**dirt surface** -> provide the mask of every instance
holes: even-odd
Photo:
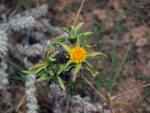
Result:
[[[112,91],[111,96],[114,96],[137,87],[144,85],[150,82],[149,78],[150,68],[150,32],[150,19],[149,21],[150,13],[149,11],[150,7],[150,2],[145,0],[138,0],[132,4],[132,5],[128,11],[130,3],[131,5],[132,0],[100,0],[86,0],[82,9],[81,13],[77,22],[84,22],[82,31],[92,31],[96,33],[88,39],[89,45],[98,45],[87,51],[100,51],[100,47],[108,40],[105,47],[102,52],[108,56],[108,60],[104,60],[104,70],[101,69],[102,59],[96,62],[92,59],[90,61],[100,73],[99,75],[102,80],[102,72],[106,78],[105,84],[100,83],[100,90],[103,94],[108,93],[108,89],[106,92],[104,86],[108,87],[112,61],[111,59],[114,52],[115,41],[118,37],[116,48],[116,52],[115,56],[117,60],[115,62],[114,69],[114,73],[116,73],[125,55],[129,52],[128,57],[123,66],[116,81]],[[48,14],[42,18],[49,19],[52,26],[65,27],[70,29],[75,19],[78,10],[82,0],[39,0],[39,3],[34,2],[33,6],[29,4],[29,0],[23,2],[30,8],[46,3],[50,6],[49,9]],[[150,113],[149,105],[150,107],[150,95],[146,96],[146,97],[137,109],[136,108],[137,106],[149,89],[149,87],[147,87],[119,97],[113,101],[113,109],[114,113]],[[43,85],[37,82],[36,86],[38,87],[38,103],[43,112],[49,113],[53,111],[51,107],[51,101],[47,95],[47,88]],[[4,0],[7,8],[5,12],[8,16],[12,14],[12,11],[21,12],[20,8],[22,7],[19,2],[14,2],[10,0]],[[11,91],[13,98],[13,105],[16,105],[22,98],[24,94],[25,89],[16,88],[12,88]],[[98,95],[94,92],[92,88],[87,85],[85,95],[90,96],[93,102],[102,102]],[[95,80],[96,82],[97,77],[92,77],[88,72],[87,76],[89,80],[93,83],[96,88]],[[84,85],[79,85],[77,89],[79,94],[84,95],[83,92]],[[13,85],[17,87],[18,83],[20,87],[24,87],[24,83],[16,82],[12,82]],[[60,35],[57,34],[48,34],[49,39],[53,39],[55,37]],[[21,108],[20,112],[24,112],[25,108],[26,108],[24,103]],[[17,35],[13,37],[20,43],[19,36],[21,35]],[[112,33],[113,30],[118,23],[119,23],[118,31],[116,30]],[[0,109],[4,109],[5,112],[8,107],[0,107]],[[14,81],[11,77],[9,81]],[[100,59],[100,57],[94,57]],[[132,49],[129,51],[127,50]]]

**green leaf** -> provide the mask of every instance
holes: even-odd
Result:
[[[71,49],[70,47],[64,44],[59,44],[69,53]]]
[[[73,44],[77,42],[77,38],[68,38],[69,41]]]
[[[74,83],[75,88],[78,84],[85,82],[84,80],[80,80],[75,82]]]
[[[46,61],[42,63],[44,63],[44,68],[46,71],[48,64],[48,63]]]
[[[81,81],[71,82],[69,80],[69,85],[71,88],[71,90],[72,88],[75,95],[77,94],[76,87],[78,84],[85,82],[84,80],[79,80]]]
[[[93,57],[97,55],[102,55],[106,57],[108,57],[106,55],[100,52],[88,52],[87,55],[88,57],[91,56]]]
[[[51,48],[52,44],[56,43],[57,42],[62,42],[66,40],[66,37],[58,37],[56,38],[50,43],[49,47]]]
[[[76,63],[71,63],[68,67],[69,70],[71,67],[75,67],[76,65]]]
[[[65,64],[65,66],[63,70],[65,73],[65,71],[69,65],[70,65],[72,61],[71,60],[67,60],[69,61]]]
[[[62,42],[66,40],[66,37],[58,37],[54,39],[51,43],[60,42]]]
[[[44,70],[44,66],[41,67],[40,67],[36,70],[35,74],[39,73],[43,68]]]
[[[76,27],[76,31],[78,32],[84,23],[85,22],[83,22],[79,23]]]
[[[72,30],[71,33],[71,38],[75,38],[77,33],[75,27],[71,25]]]
[[[100,72],[94,71],[94,69],[91,65],[86,62],[87,63],[83,62],[82,65],[83,63],[83,67],[84,67],[89,71],[90,71],[93,76],[95,76]]]
[[[87,48],[91,48],[91,46],[87,44],[85,45]]]
[[[52,78],[54,77],[49,74],[51,73],[46,73],[45,79],[46,78]]]
[[[41,75],[40,73],[40,78],[42,78],[46,77],[46,73],[42,73]]]
[[[51,83],[51,79],[50,78],[47,82],[47,89],[49,87]]]
[[[19,78],[24,82],[26,82],[27,79],[25,75],[20,72],[16,72],[19,74]],[[29,76],[31,75],[26,75]]]
[[[84,47],[87,41],[83,36],[81,39],[82,43],[83,41]]]
[[[71,90],[72,88],[75,95],[77,94],[76,88],[74,82],[69,82],[69,85],[71,88]]]
[[[56,59],[50,56],[49,59],[49,60],[53,62],[57,60]]]
[[[50,75],[55,75],[55,73],[54,69],[51,69],[50,71]]]
[[[80,46],[80,43],[79,36],[77,36],[77,41],[76,46]]]
[[[94,34],[93,32],[87,32],[83,33],[80,33],[79,36],[80,38],[84,36],[84,37]]]
[[[76,75],[82,67],[81,63],[78,63],[76,66],[75,70],[73,72],[73,81],[75,81],[76,77]]]
[[[58,46],[56,44],[53,44],[53,46],[55,49],[56,52],[58,48]]]
[[[93,76],[96,76],[99,72],[93,70],[95,69],[87,67],[85,68],[89,71],[90,71]]]
[[[60,64],[60,68],[57,73],[60,74],[64,69],[66,64],[62,64],[61,66]]]
[[[31,69],[31,71],[37,68],[43,66],[41,65],[45,65],[42,63],[38,63],[34,65]]]
[[[49,47],[46,51],[45,55],[44,56],[44,60],[46,61],[50,53],[50,49],[51,50]]]
[[[56,78],[57,78],[57,81],[60,87],[65,91],[65,86],[60,76],[58,74]]]
[[[86,63],[89,67],[94,67],[86,60],[82,63]]]
[[[72,88],[73,90],[75,96],[77,93],[77,91],[75,87]]]
[[[62,27],[60,28],[70,36],[70,33],[68,29],[64,27]]]
[[[54,69],[57,74],[60,68],[60,65],[56,65],[55,67],[54,65]]]
[[[35,72],[36,70],[32,71],[22,71],[23,73],[30,74],[35,74]]]
[[[45,61],[42,63],[46,66],[48,66],[48,62],[46,61]]]
[[[48,78],[42,77],[44,78],[40,78],[35,81],[40,82],[45,82],[50,79]]]

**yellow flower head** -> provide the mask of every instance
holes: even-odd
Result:
[[[73,61],[75,63],[80,63],[84,61],[87,56],[87,54],[86,50],[81,47],[77,46],[75,46],[75,47],[71,49],[70,53],[70,57],[71,61]]]

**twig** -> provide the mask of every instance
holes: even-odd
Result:
[[[16,110],[16,112],[17,112],[23,102],[27,95],[26,93],[21,100]]]
[[[6,111],[5,113],[10,113],[10,111],[11,111],[16,108],[17,108],[18,105],[14,106]],[[24,103],[26,101],[23,101],[23,105]]]
[[[83,75],[83,79],[91,86],[92,89],[93,87],[93,91],[94,89],[96,93],[105,101],[106,101],[106,98],[93,86],[90,81],[88,81]]]

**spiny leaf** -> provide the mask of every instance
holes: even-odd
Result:
[[[40,73],[40,78],[42,78],[46,77],[46,73],[42,73],[41,75]]]
[[[75,38],[76,36],[76,32],[77,34],[75,27],[71,25],[72,30],[71,33],[71,38]]]
[[[97,55],[102,55],[106,57],[108,57],[106,55],[100,52],[88,52],[87,55],[88,57],[91,56],[93,57]]]
[[[43,67],[39,67],[36,71],[35,74],[36,74],[42,70],[43,68],[44,70],[44,66],[41,66]]]
[[[50,56],[49,59],[49,60],[53,62],[57,60],[56,59]]]
[[[69,41],[73,44],[77,42],[77,38],[68,38]]]
[[[71,48],[68,46],[64,44],[59,44],[68,52],[70,52]]]
[[[32,71],[22,71],[23,73],[30,74],[34,74],[36,70]]]
[[[60,74],[64,69],[66,64],[62,64],[61,66],[60,64],[60,68],[57,73]]]
[[[44,64],[44,61],[39,61],[39,62]]]
[[[65,86],[60,76],[58,74],[57,76],[57,80],[60,87],[65,91]]]
[[[79,23],[76,27],[76,31],[78,32],[84,23],[85,22],[83,22]]]
[[[41,63],[38,63],[34,65],[31,69],[31,71],[45,64]]]
[[[51,48],[52,45],[57,42],[62,42],[66,40],[66,37],[59,37],[55,38],[50,44],[49,47]]]
[[[82,63],[87,63],[85,64],[91,67],[94,67],[86,60]]]
[[[70,33],[68,29],[64,27],[62,27],[60,28],[70,36]]]
[[[69,70],[71,67],[75,67],[76,65],[76,63],[71,63],[68,67]]]
[[[45,82],[50,79],[48,78],[42,77],[44,78],[40,78],[35,81],[40,82]]]
[[[94,34],[93,32],[86,32],[84,33],[80,33],[79,36],[80,38],[84,36],[86,37],[87,36]]]
[[[53,44],[53,46],[55,49],[56,52],[58,48],[58,46],[56,44]]]
[[[45,56],[44,54],[44,58],[45,62],[48,57],[50,53],[50,49],[51,50],[49,47],[46,51]]]
[[[87,65],[87,61],[86,64],[84,61],[83,66],[84,67],[89,71],[90,71],[93,76],[95,76],[100,72],[94,71],[94,68],[88,64]]]
[[[83,36],[81,39],[82,43],[83,41],[84,47],[87,41]]]
[[[73,81],[75,81],[76,77],[76,75],[82,67],[81,63],[78,63],[76,66],[76,67],[73,73]]]
[[[50,71],[50,75],[55,75],[55,73],[54,69],[51,69]]]
[[[94,69],[87,67],[85,68],[89,71],[90,71],[93,76],[95,76],[100,72],[94,71]]]
[[[52,42],[53,43],[58,42],[62,42],[66,40],[66,37],[59,37],[55,38]]]
[[[70,65],[72,61],[70,60],[69,59],[65,66],[63,70],[65,73],[65,71],[69,65]]]
[[[42,63],[44,63],[44,68],[46,71],[48,64],[48,63],[46,61]]]

